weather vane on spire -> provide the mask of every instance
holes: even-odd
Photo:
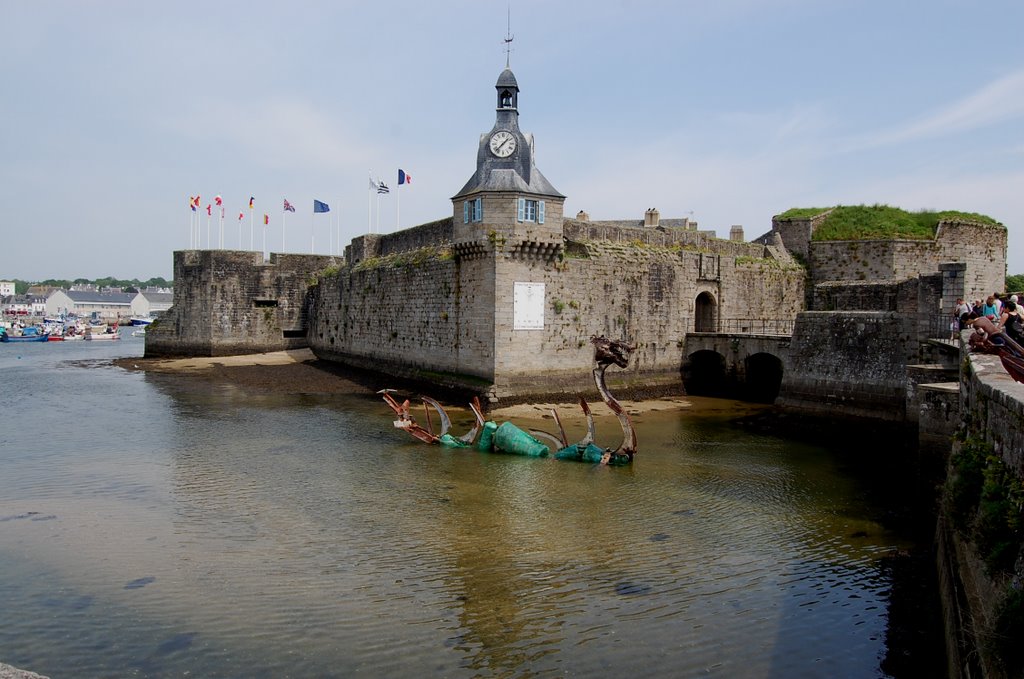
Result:
[[[506,68],[510,68],[510,60],[511,44],[515,37],[510,32],[510,4],[509,2],[507,16],[507,25],[506,36],[504,39],[506,55]]]

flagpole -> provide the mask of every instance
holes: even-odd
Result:
[[[332,213],[329,217],[329,255],[333,256],[334,252],[334,234],[333,217]]]
[[[267,261],[266,242],[266,233],[268,225],[268,217],[264,224],[263,231],[263,242],[262,249],[263,261]]]
[[[372,233],[372,198],[373,194],[372,191],[373,183],[372,176],[372,172],[369,172],[369,178],[370,188],[368,191],[368,212],[367,233]]]
[[[250,206],[250,246],[249,250],[252,251],[254,248],[254,207],[251,201]]]
[[[343,254],[343,250],[341,246],[340,240],[341,234],[341,221],[340,212],[338,213],[337,228],[337,255],[340,256]],[[336,203],[339,207],[341,203],[340,196]]]
[[[400,229],[400,206],[401,184],[396,185],[396,231]]]
[[[225,208],[222,206],[220,217],[219,226],[219,249],[224,249],[224,226]]]
[[[205,249],[210,249],[211,227],[210,225],[211,211],[208,211],[207,228],[207,248]]]
[[[286,252],[285,247],[285,230],[286,218],[287,210],[283,209],[282,214],[282,253]]]
[[[376,220],[376,231],[380,232],[379,231],[379,220],[380,208],[379,204],[380,198],[380,194],[379,189],[377,193],[376,208],[376,214],[377,212]]]
[[[241,213],[238,222],[238,249],[241,250],[243,249],[242,234],[242,224]]]
[[[311,254],[313,254],[315,245],[314,229],[314,225],[315,205],[314,206],[314,210],[311,214]]]

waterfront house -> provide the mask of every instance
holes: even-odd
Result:
[[[111,292],[102,292],[86,290],[65,290],[59,289],[52,292],[47,298],[45,304],[45,314],[54,316],[64,313],[73,313],[79,316],[90,316],[94,315],[106,322],[115,322],[121,319],[128,319],[133,313],[132,302],[137,293]]]

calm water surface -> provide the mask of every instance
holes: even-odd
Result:
[[[907,542],[878,524],[859,481],[847,476],[829,452],[782,439],[749,434],[719,419],[672,412],[636,417],[641,452],[630,469],[427,448],[392,428],[390,411],[376,397],[259,395],[181,377],[124,371],[107,363],[111,357],[143,354],[142,340],[127,337],[118,345],[80,343],[0,345],[2,440],[0,471],[0,661],[55,677],[383,677],[568,676],[876,677],[884,650],[890,580],[880,559]],[[574,413],[563,413],[573,434],[583,431]],[[600,440],[615,441],[614,430],[602,425]]]

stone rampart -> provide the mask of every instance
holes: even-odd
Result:
[[[357,264],[372,257],[379,257],[430,247],[434,247],[452,243],[453,237],[453,218],[446,218],[388,234],[367,234],[353,239],[345,252],[345,261]]]
[[[419,251],[407,258],[392,255],[341,268],[338,273],[323,278],[310,292],[310,346],[318,357],[406,378],[434,380],[453,386],[491,379],[493,358],[493,317],[473,310],[485,307],[493,297],[493,267],[484,259],[458,261],[445,249]]]
[[[801,312],[797,317],[790,347],[790,370],[784,375],[777,406],[829,416],[864,417],[903,422],[906,406],[906,366],[916,361],[918,346],[916,319],[897,312],[868,312],[864,311],[820,312]]]
[[[639,239],[571,242],[565,249],[524,248],[522,243],[497,238],[468,245],[427,248],[352,263],[311,290],[310,346],[319,357],[395,375],[478,391],[504,401],[551,394],[593,393],[591,336],[600,335],[627,340],[638,346],[627,370],[610,369],[606,375],[613,388],[652,392],[681,389],[683,340],[694,328],[697,295],[707,293],[718,307],[719,319],[766,317],[788,323],[803,306],[804,269],[774,260],[763,245],[728,244],[749,256],[711,255],[678,248],[649,245]],[[544,284],[543,327],[527,330],[514,328],[516,283]]]
[[[937,559],[947,637],[947,650],[952,676],[983,676],[987,677],[1020,676],[1008,673],[992,655],[993,640],[1006,639],[1015,632],[1001,626],[1007,623],[998,619],[1000,607],[1009,596],[1018,596],[1024,574],[1024,551],[1018,541],[1014,572],[991,572],[977,551],[978,536],[964,534],[952,527],[956,522],[950,514],[955,501],[947,484],[937,535],[938,550]],[[954,454],[967,442],[984,442],[1009,472],[1018,489],[1024,481],[1024,385],[1013,381],[1000,364],[997,356],[965,352],[961,361],[959,393],[961,418]],[[1011,645],[1001,644],[1004,650]]]
[[[632,226],[630,222],[596,222],[566,219],[563,222],[563,231],[565,239],[569,241],[596,242],[600,241],[627,244],[633,243],[656,247],[684,249],[734,257],[742,256],[756,258],[767,257],[765,247],[760,243],[734,241],[718,239],[713,231],[700,231],[681,228]]]
[[[961,262],[965,264],[963,296],[971,298],[982,297],[1004,287],[1007,230],[1001,226],[951,221],[943,221],[938,226],[935,238],[930,240],[894,240],[810,241],[808,261],[814,284],[830,281],[893,281],[931,274],[940,270],[940,265],[950,262]]]
[[[149,357],[162,356],[213,356],[255,353],[307,347],[306,315],[306,293],[317,272],[340,263],[339,259],[327,256],[284,254],[272,254],[268,263],[259,252],[214,250],[188,250],[174,252],[175,304],[147,329],[145,355]]]

